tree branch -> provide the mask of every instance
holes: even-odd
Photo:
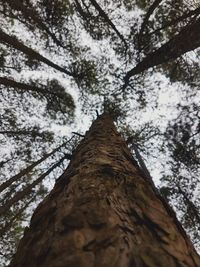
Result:
[[[129,83],[130,78],[135,75],[141,73],[146,70],[150,68],[166,62],[170,60],[175,59],[184,54],[199,47],[200,45],[200,30],[199,32],[200,24],[200,18],[192,23],[184,27],[178,34],[173,37],[167,42],[155,51],[151,53],[148,55],[132,69],[128,71],[124,78],[124,83],[123,90],[126,90],[125,89]]]
[[[12,198],[7,201],[4,205],[0,206],[0,215],[1,215],[7,211],[12,205],[22,199],[28,194],[31,192],[34,187],[44,180],[44,178],[48,175],[56,168],[61,165],[62,162],[66,159],[66,155],[62,158],[56,163],[52,166],[44,173],[38,178],[24,189],[16,193]]]
[[[0,30],[0,41],[11,46],[17,50],[22,52],[31,58],[39,61],[61,72],[73,77],[77,77],[80,75],[71,72],[62,67],[54,63],[31,48],[28,47],[18,40],[17,37],[13,36],[11,36],[6,33],[1,29]]]
[[[126,41],[123,36],[118,30],[114,24],[110,19],[108,16],[96,1],[97,0],[90,0],[90,1],[92,4],[96,9],[99,13],[99,14],[105,21],[106,22],[108,23],[118,36],[125,45],[126,49],[128,48],[127,42]]]
[[[11,185],[11,184],[19,179],[28,173],[35,167],[41,163],[49,157],[53,155],[54,153],[58,151],[68,143],[70,142],[73,137],[72,138],[65,142],[63,144],[56,148],[51,152],[47,154],[46,154],[41,158],[35,162],[34,162],[26,168],[6,181],[1,184],[0,187],[0,192],[1,192]]]
[[[147,26],[150,16],[152,15],[154,11],[159,5],[162,1],[163,0],[155,0],[149,8],[144,19],[142,24],[141,25],[140,31],[138,37],[139,42],[141,39],[141,37],[144,31],[146,26]]]

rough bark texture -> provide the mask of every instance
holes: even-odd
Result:
[[[126,145],[117,132],[110,118],[104,115],[96,120],[74,153],[71,161],[65,173],[58,179],[54,188],[42,203],[37,208],[31,220],[31,225],[25,232],[24,236],[19,245],[18,250],[10,266],[17,267],[113,267],[200,267],[200,259],[173,213],[157,193],[151,183],[146,179],[138,168]]]

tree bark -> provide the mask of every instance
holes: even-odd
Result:
[[[101,115],[93,124],[73,154],[72,159],[66,171],[57,181],[54,188],[35,211],[31,220],[30,227],[25,230],[25,234],[19,245],[18,250],[9,267],[12,267],[110,267],[200,267],[200,259],[171,209],[159,195],[152,184],[143,174],[132,157],[125,142],[119,135],[111,119],[106,115]]]

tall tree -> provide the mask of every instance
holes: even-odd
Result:
[[[116,118],[119,128],[137,159],[140,166],[144,167],[146,175],[150,177],[149,173],[141,159],[144,158],[151,171],[161,172],[159,164],[163,166],[163,178],[161,191],[179,212],[179,218],[196,245],[200,241],[198,211],[200,199],[197,195],[199,183],[198,179],[199,173],[199,137],[198,115],[199,105],[198,97],[199,89],[199,63],[196,52],[184,53],[199,46],[199,6],[188,6],[185,0],[170,0],[166,1],[156,0],[117,0],[113,1],[83,0],[0,0],[1,27],[0,32],[0,107],[0,168],[0,199],[2,216],[0,221],[3,237],[0,242],[0,250],[8,262],[22,233],[22,228],[30,218],[30,214],[39,201],[44,198],[54,181],[66,168],[67,160],[62,161],[66,155],[74,150],[76,141],[71,142],[51,155],[53,151],[71,137],[74,129],[79,132],[75,135],[82,138],[88,121],[84,115],[94,116],[96,110],[101,114],[105,109]],[[180,105],[180,109],[184,110],[185,102],[188,106],[188,113],[182,115],[183,129],[176,130],[179,124],[178,107],[174,102],[177,98]],[[164,87],[167,93],[172,89],[172,94],[166,98],[169,105],[161,105]],[[169,115],[161,116],[162,108],[173,111],[173,118]],[[126,82],[133,76],[126,90],[122,91],[125,76],[128,71]],[[144,70],[159,65],[153,72]],[[180,95],[173,99],[174,92]],[[170,130],[178,134],[169,135]],[[71,124],[75,120],[79,125]],[[132,74],[128,72],[134,67]],[[190,108],[196,103],[194,110]],[[56,166],[61,161],[61,166]],[[189,117],[191,121],[188,126]]]
[[[43,21],[41,17],[39,15],[36,9],[34,9],[32,3],[29,1],[18,1],[20,0],[14,1],[7,0],[5,1],[0,1],[3,7],[2,13],[6,16],[8,16],[11,18],[18,18],[22,23],[31,28],[31,26],[35,25],[40,29],[46,32],[52,39],[57,45],[63,47],[62,43],[57,37],[49,28],[48,21]],[[18,12],[17,13],[17,14],[14,13]]]
[[[97,118],[83,140],[74,152],[73,157],[66,171],[57,181],[55,187],[35,211],[31,220],[30,228],[26,229],[24,236],[19,245],[18,250],[9,267],[17,267],[28,266],[32,267],[41,266],[78,267],[90,266],[109,267],[113,266],[124,267],[132,266],[136,267],[149,266],[175,267],[179,266],[200,267],[200,258],[196,253],[183,229],[177,220],[174,213],[158,193],[154,186],[138,166],[127,147],[117,131],[110,117],[105,114]]]
[[[133,68],[129,71],[127,73],[124,79],[126,84],[128,83],[130,78],[135,75],[140,73],[147,69],[177,58],[185,53],[195,49],[199,47],[200,45],[200,35],[199,31],[200,23],[200,18],[196,20],[195,20],[185,27],[176,35],[163,45],[155,51],[146,56],[146,57]]]
[[[37,52],[33,50],[34,49],[28,47],[18,40],[15,36],[11,36],[7,34],[7,33],[0,29],[0,41],[11,46],[20,51],[24,53],[29,57],[36,60],[40,61],[55,69],[64,73],[70,76],[76,77],[77,75],[74,73],[72,73],[64,68],[56,64],[50,60],[41,55]]]

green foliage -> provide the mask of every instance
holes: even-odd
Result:
[[[54,1],[46,0],[41,0],[36,4],[41,8],[42,12],[42,15],[43,19],[49,26],[50,27],[56,27],[57,29],[62,28],[62,27],[65,22],[67,16],[73,14],[73,9],[69,1],[67,0],[61,1],[63,0],[52,0]]]
[[[191,86],[192,86],[196,83],[195,82],[199,80],[200,75],[198,71],[199,69],[199,64],[196,62],[191,62],[185,57],[181,57],[175,60],[176,61],[166,63],[162,66],[163,70],[168,77],[169,77],[171,82],[178,82],[176,81],[183,83],[188,84]]]
[[[94,94],[98,92],[98,90],[97,86],[98,80],[96,66],[94,61],[90,61],[85,59],[81,59],[81,60],[74,62],[71,64],[71,68],[70,68],[73,73],[79,73],[79,75],[75,80],[79,88],[80,88],[86,92],[89,93]]]
[[[139,8],[144,9],[146,8],[149,2],[150,1],[142,0],[136,0],[136,6],[137,4]]]
[[[46,109],[47,111],[54,120],[56,120],[57,117],[61,116],[60,119],[63,119],[62,118],[61,114],[65,116],[63,117],[67,119],[63,121],[61,120],[61,124],[66,122],[70,117],[73,118],[75,106],[75,104],[72,97],[69,93],[67,93],[65,89],[58,81],[54,79],[55,80],[48,81],[46,86],[49,91],[55,94],[51,97],[49,98],[48,96],[47,100],[47,104]]]
[[[4,67],[6,60],[5,59],[6,53],[4,49],[0,47],[0,68],[4,68]]]

